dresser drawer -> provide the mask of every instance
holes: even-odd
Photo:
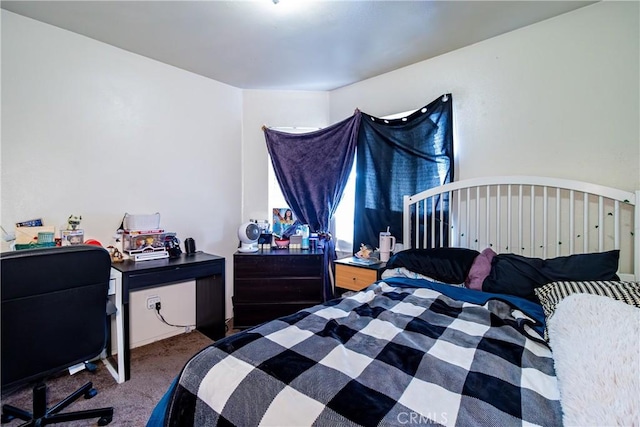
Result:
[[[250,327],[281,317],[293,314],[300,310],[313,306],[313,304],[289,303],[257,304],[248,304],[236,302],[235,297],[233,301],[234,311],[233,327],[239,329],[244,329]]]
[[[322,277],[308,278],[301,277],[299,278],[271,278],[235,279],[234,288],[234,300],[240,302],[284,302],[307,301],[319,304],[322,300]]]
[[[234,257],[234,279],[258,278],[271,277],[275,278],[280,277],[321,277],[323,274],[323,259],[321,255],[299,256],[238,256]]]
[[[340,288],[357,291],[365,288],[373,283],[377,280],[377,271],[348,265],[336,264],[335,270],[336,272],[336,286]]]

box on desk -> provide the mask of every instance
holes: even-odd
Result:
[[[76,229],[74,230],[61,230],[60,234],[61,238],[61,246],[78,245],[84,243],[84,230],[80,229]]]
[[[124,251],[131,255],[133,254],[151,251],[160,251],[165,250],[165,234],[164,230],[159,229],[157,230],[139,231],[125,230],[123,236],[123,247]]]

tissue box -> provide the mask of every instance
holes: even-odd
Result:
[[[159,228],[160,224],[160,214],[158,213],[147,215],[131,215],[126,213],[123,220],[123,225],[125,230],[154,230]]]

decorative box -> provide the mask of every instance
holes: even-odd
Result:
[[[84,230],[80,229],[74,230],[60,230],[61,240],[61,245],[66,246],[82,244],[84,241]]]
[[[164,230],[150,230],[148,231],[125,231],[123,234],[123,250],[129,254],[134,254],[149,251],[160,251],[165,249],[165,235]]]

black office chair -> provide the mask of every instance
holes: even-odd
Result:
[[[110,273],[110,255],[105,249],[90,244],[57,248],[35,249],[2,253],[0,257],[1,291],[1,379],[3,391],[21,384],[34,383],[33,394],[33,411],[29,412],[10,405],[2,405],[2,423],[18,418],[27,421],[26,426],[43,425],[97,417],[99,425],[108,425],[113,419],[113,407],[73,412],[59,413],[80,397],[90,398],[97,394],[90,381],[55,406],[47,408],[47,388],[44,381],[52,375],[72,366],[91,360],[100,354],[106,345],[106,306]]]

